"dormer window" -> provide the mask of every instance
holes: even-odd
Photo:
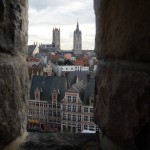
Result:
[[[37,96],[35,96],[36,98],[34,99],[38,99],[38,95],[39,97],[38,93],[34,94]]]
[[[34,92],[35,94],[35,100],[40,100],[40,92],[39,88],[36,88]]]
[[[76,103],[76,96],[73,96],[73,102]]]
[[[59,92],[59,90],[58,89],[54,89],[51,94],[52,96],[52,101],[57,101],[58,96]]]
[[[89,97],[89,105],[93,105],[94,103],[94,94],[91,94]]]
[[[56,99],[56,95],[54,93],[53,98],[54,99]]]
[[[93,104],[94,100],[92,99],[91,98],[90,103]]]

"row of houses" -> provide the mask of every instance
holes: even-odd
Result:
[[[73,132],[78,133],[84,130],[98,131],[99,130],[93,120],[93,105],[95,98],[95,80],[93,76],[89,76],[87,81],[79,79],[76,75],[72,78],[68,76],[61,77],[57,76],[33,76],[31,85],[30,94],[30,99],[28,103],[29,107],[28,108],[28,128],[29,130],[33,129],[37,129],[50,131]]]

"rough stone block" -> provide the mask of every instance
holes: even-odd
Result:
[[[27,109],[28,89],[28,79],[27,68],[26,63],[24,59],[20,57],[21,58],[15,57],[17,58],[8,57],[3,55],[4,59],[0,58],[0,109],[0,149],[2,149],[2,147],[15,139],[25,131],[26,131],[26,121]]]
[[[97,55],[98,59],[104,58],[121,59],[135,61],[142,61],[149,62],[150,60],[150,16],[149,18],[150,10],[150,1],[146,0],[140,1],[142,0],[94,0],[94,5],[96,17],[96,35],[95,48]]]
[[[11,0],[7,1],[3,0],[0,0],[0,41],[0,52],[5,53],[7,53],[13,55],[20,55],[20,53],[23,53],[27,54],[27,42],[28,38],[27,34],[28,24],[28,0]]]
[[[115,143],[121,147],[125,150],[137,150],[135,149],[144,150],[148,150],[150,147],[149,140],[150,142],[150,91],[150,64],[125,62],[123,61],[99,61],[97,73],[97,98],[95,112],[95,121],[100,127],[104,135],[108,137]]]

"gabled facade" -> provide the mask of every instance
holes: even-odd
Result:
[[[93,120],[93,109],[94,95],[91,94],[89,98],[89,105],[85,105],[83,101],[83,95],[84,90],[81,86],[77,85],[79,83],[77,83],[74,85],[69,89],[65,92],[65,96],[61,104],[61,119],[62,117],[61,124],[61,132],[70,132],[81,133],[83,130],[98,131],[98,127],[96,125]]]
[[[29,105],[28,114],[28,119],[36,121],[38,121],[40,125],[44,125],[43,126],[47,124],[48,125],[46,130],[51,131],[60,131],[60,126],[61,128],[60,122],[61,124],[61,120],[60,111],[61,113],[60,106],[60,102],[58,102],[59,89],[53,89],[52,93],[50,94],[52,95],[51,100],[44,101],[40,100],[40,90],[37,88],[35,91],[35,100],[29,100],[29,102],[28,107]],[[27,125],[29,130],[35,128],[34,124]],[[43,129],[44,130],[45,130],[44,126]],[[41,92],[42,94],[42,91]],[[40,126],[39,127],[40,129]]]

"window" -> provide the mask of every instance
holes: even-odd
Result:
[[[76,112],[76,106],[73,106],[73,112]]]
[[[88,120],[88,116],[84,116],[84,121],[87,122]]]
[[[71,102],[71,96],[68,96],[68,102]]]
[[[67,129],[65,125],[63,125],[63,131],[66,131]]]
[[[81,121],[81,115],[78,115],[78,121]]]
[[[43,107],[43,103],[41,101],[40,103],[40,107]]]
[[[66,114],[63,114],[63,120],[66,120]]]
[[[47,107],[47,103],[44,103],[44,107]]]
[[[53,108],[56,108],[56,103],[53,103]]]
[[[90,103],[93,104],[94,100],[92,99],[91,98]]]
[[[94,126],[89,126],[89,130],[90,130],[94,131]]]
[[[36,99],[38,99],[38,93],[34,94],[36,95]]]
[[[57,104],[57,108],[60,108],[60,104]]]
[[[90,120],[90,122],[93,122],[93,117],[91,115]]]
[[[39,110],[37,110],[37,115],[39,115]]]
[[[53,95],[53,99],[56,99],[56,95],[54,93]]]
[[[71,105],[68,105],[68,111],[71,111]]]
[[[57,115],[56,111],[54,111],[53,114],[54,117],[58,116]]]
[[[76,96],[73,96],[73,101],[75,104],[76,100]]]
[[[52,108],[52,103],[51,104],[50,102],[49,107]]]
[[[81,124],[78,124],[78,130],[80,133],[81,129]]]
[[[60,116],[60,112],[58,110],[57,115],[59,118]]]
[[[99,126],[96,126],[96,131],[100,131],[101,130],[97,127]]]
[[[93,113],[93,108],[90,108],[90,113]]]
[[[52,116],[52,111],[49,111],[49,116]]]
[[[76,121],[76,115],[73,115],[73,116],[72,120],[75,121]]]
[[[47,111],[45,109],[44,111],[44,116],[48,115],[47,114]]]
[[[68,114],[68,120],[71,120],[71,114]]]
[[[39,102],[36,102],[36,106],[39,106]]]
[[[88,112],[88,107],[84,107],[84,112]]]
[[[66,111],[66,105],[63,105],[63,111]]]
[[[78,106],[78,112],[81,112],[81,106]]]
[[[85,126],[84,124],[84,130],[87,130],[88,129],[86,124]]]

